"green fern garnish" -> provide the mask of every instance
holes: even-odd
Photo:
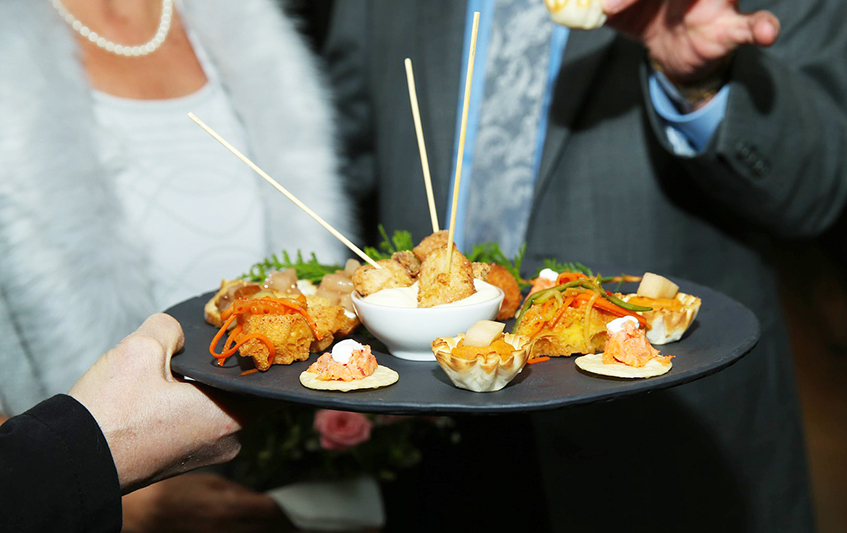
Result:
[[[298,279],[302,279],[309,280],[316,284],[320,282],[326,274],[333,273],[344,268],[338,265],[325,265],[320,263],[314,253],[311,253],[309,260],[304,260],[301,252],[298,250],[296,258],[293,262],[288,252],[282,251],[282,260],[275,254],[252,266],[249,271],[241,276],[242,279],[255,282],[263,282],[266,278],[269,271],[276,270],[282,270],[290,268],[295,268]]]
[[[410,231],[400,230],[395,230],[390,238],[381,223],[378,227],[379,232],[383,240],[379,244],[377,248],[371,247],[364,247],[364,252],[370,257],[376,261],[384,259],[389,259],[394,252],[412,250],[414,245]]]

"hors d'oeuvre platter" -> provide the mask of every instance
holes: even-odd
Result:
[[[618,398],[632,394],[675,386],[710,375],[734,363],[757,344],[760,325],[752,312],[728,296],[692,282],[651,273],[606,277],[585,268],[555,272],[546,268],[527,281],[507,272],[508,282],[488,275],[502,265],[466,257],[436,234],[410,250],[398,250],[367,266],[354,261],[309,279],[299,279],[295,268],[268,269],[252,279],[224,280],[219,289],[183,302],[167,311],[181,322],[186,336],[184,351],[172,359],[174,372],[216,388],[249,395],[337,409],[381,413],[482,413],[531,411]],[[628,272],[616,265],[597,272]],[[444,276],[446,261],[454,265]]]
[[[166,310],[181,323],[185,334],[184,350],[171,359],[174,372],[215,388],[244,394],[341,410],[400,414],[479,413],[530,411],[612,399],[641,392],[676,386],[715,373],[740,359],[757,344],[761,330],[754,314],[731,297],[692,282],[652,272],[630,273],[624,265],[586,267],[554,261],[529,279],[522,279],[521,253],[510,262],[493,242],[475,246],[467,255],[456,246],[454,238],[464,142],[464,127],[460,134],[448,230],[439,230],[419,120],[415,122],[434,233],[414,245],[408,232],[397,232],[377,249],[360,249],[195,116],[189,117],[346,246],[365,263],[352,259],[343,266],[329,267],[297,257],[257,264],[241,279],[223,279],[220,287]],[[593,27],[603,22],[588,5],[574,9],[553,0],[547,4],[557,21],[575,27]],[[411,63],[406,62],[413,116],[418,116]],[[471,44],[464,108],[466,114],[475,45]],[[631,274],[605,277],[599,273],[624,272]],[[479,20],[475,13],[473,37]]]

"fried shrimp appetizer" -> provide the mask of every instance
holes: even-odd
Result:
[[[497,320],[506,320],[514,316],[522,301],[522,297],[519,284],[515,278],[505,267],[489,262],[490,268],[487,278],[487,282],[500,288],[504,292],[505,296],[497,316]]]
[[[417,278],[420,272],[421,263],[417,258],[412,251],[406,250],[404,251],[399,251],[392,254],[391,259],[395,261],[405,268],[409,274],[413,279]]]
[[[422,263],[421,272],[419,278],[418,307],[431,307],[461,300],[475,293],[473,270],[471,262],[461,254],[454,244],[452,251],[452,258],[448,272],[448,260],[450,256],[446,245],[431,252]]]
[[[325,298],[318,296],[308,296],[307,300],[309,308],[309,313],[314,319],[317,325],[317,329],[321,336],[321,340],[315,339],[309,348],[313,352],[320,352],[329,347],[335,340],[348,336],[360,323],[358,317],[341,306],[329,303]]]
[[[382,268],[376,268],[369,264],[359,267],[353,274],[353,283],[356,291],[363,297],[364,297],[384,289],[391,288],[406,287],[411,286],[414,280],[407,269],[397,261],[393,259],[384,259],[376,262]]]
[[[423,262],[429,254],[433,251],[446,246],[448,241],[449,235],[448,231],[444,230],[441,230],[426,237],[416,246],[413,249],[414,254],[420,262]]]
[[[492,267],[493,263],[473,262],[472,267],[473,277],[482,281],[486,281],[487,283]]]

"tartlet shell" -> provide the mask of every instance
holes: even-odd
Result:
[[[501,358],[495,355],[486,357],[481,354],[474,359],[465,359],[452,356],[452,351],[465,336],[461,334],[454,337],[440,337],[431,342],[433,354],[441,367],[456,387],[476,392],[494,392],[502,389],[522,371],[528,359],[531,345],[528,337],[521,335],[515,335],[506,333],[503,339],[515,349],[507,358]]]
[[[651,325],[651,329],[646,332],[647,340],[654,345],[662,345],[679,341],[696,318],[702,303],[700,298],[686,293],[678,292],[673,298],[682,305],[682,309],[678,311],[664,308],[646,312],[639,312],[647,321]],[[623,299],[627,301],[635,295],[626,295]]]

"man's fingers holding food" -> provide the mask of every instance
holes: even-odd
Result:
[[[760,11],[746,16],[752,37],[750,44],[762,46],[770,46],[776,41],[779,36],[781,28],[779,19],[772,13],[768,11]]]

